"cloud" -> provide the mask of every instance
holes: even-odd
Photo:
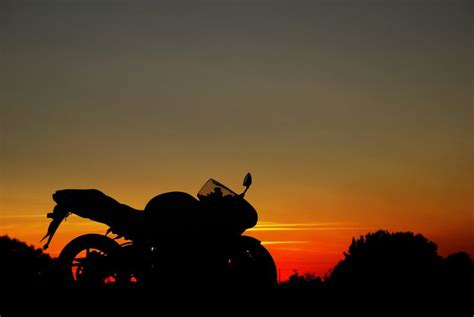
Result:
[[[284,241],[262,241],[262,244],[265,245],[275,245],[292,244],[304,244],[309,243],[309,241],[291,240],[288,240]]]
[[[255,227],[278,227],[282,226],[289,227],[306,227],[310,226],[314,227],[325,226],[331,225],[331,226],[347,224],[348,223],[338,222],[328,222],[308,223],[288,223],[268,222],[259,222],[259,224]]]
[[[248,231],[307,231],[330,230],[369,230],[375,228],[369,227],[361,227],[356,224],[337,222],[306,223],[286,223],[266,222],[262,222],[255,227],[247,230]]]

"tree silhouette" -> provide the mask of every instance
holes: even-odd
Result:
[[[337,264],[326,279],[326,283],[328,287],[343,289],[385,290],[389,289],[404,290],[427,289],[436,285],[438,281],[442,259],[437,252],[437,245],[419,234],[416,235],[410,232],[401,232],[391,233],[381,230],[374,233],[370,233],[357,239],[353,239],[348,251],[344,253],[344,259]]]

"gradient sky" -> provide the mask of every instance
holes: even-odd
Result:
[[[37,245],[49,222],[44,215],[54,207],[50,194],[60,188],[97,188],[127,204],[141,209],[153,195],[178,189],[193,194],[211,176],[240,192],[243,174],[251,170],[255,181],[246,198],[259,210],[260,224],[248,234],[263,240],[276,259],[283,278],[295,270],[323,274],[336,264],[354,237],[379,229],[420,232],[438,244],[442,255],[464,249],[474,256],[474,189],[473,72],[474,5],[472,1],[216,1],[65,1],[2,1],[0,5],[0,231]],[[105,227],[73,216],[59,229],[50,251],[54,256],[73,237],[90,231],[104,232]]]

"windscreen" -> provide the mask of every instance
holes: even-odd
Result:
[[[197,195],[200,200],[204,197],[214,197],[212,196],[218,197],[233,196],[231,197],[237,196],[237,194],[222,184],[213,179],[211,179],[206,182],[198,193]]]

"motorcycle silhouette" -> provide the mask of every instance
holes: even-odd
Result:
[[[251,173],[247,173],[243,182],[245,189],[241,194],[237,194],[214,179],[209,179],[197,194],[197,199],[185,192],[170,192],[161,194],[151,199],[143,210],[138,210],[119,202],[95,189],[66,189],[56,191],[52,196],[56,204],[53,211],[46,216],[51,219],[47,233],[42,240],[48,239],[43,248],[47,249],[61,222],[72,213],[108,225],[109,229],[105,235],[87,234],[78,237],[69,242],[62,250],[58,258],[60,274],[64,282],[74,286],[85,287],[130,287],[215,286],[271,288],[277,284],[277,273],[273,258],[260,241],[252,237],[242,235],[246,229],[254,227],[258,220],[257,211],[243,198],[252,183]],[[126,242],[119,244],[117,238],[124,238]],[[109,238],[109,233],[117,234],[116,238]]]

